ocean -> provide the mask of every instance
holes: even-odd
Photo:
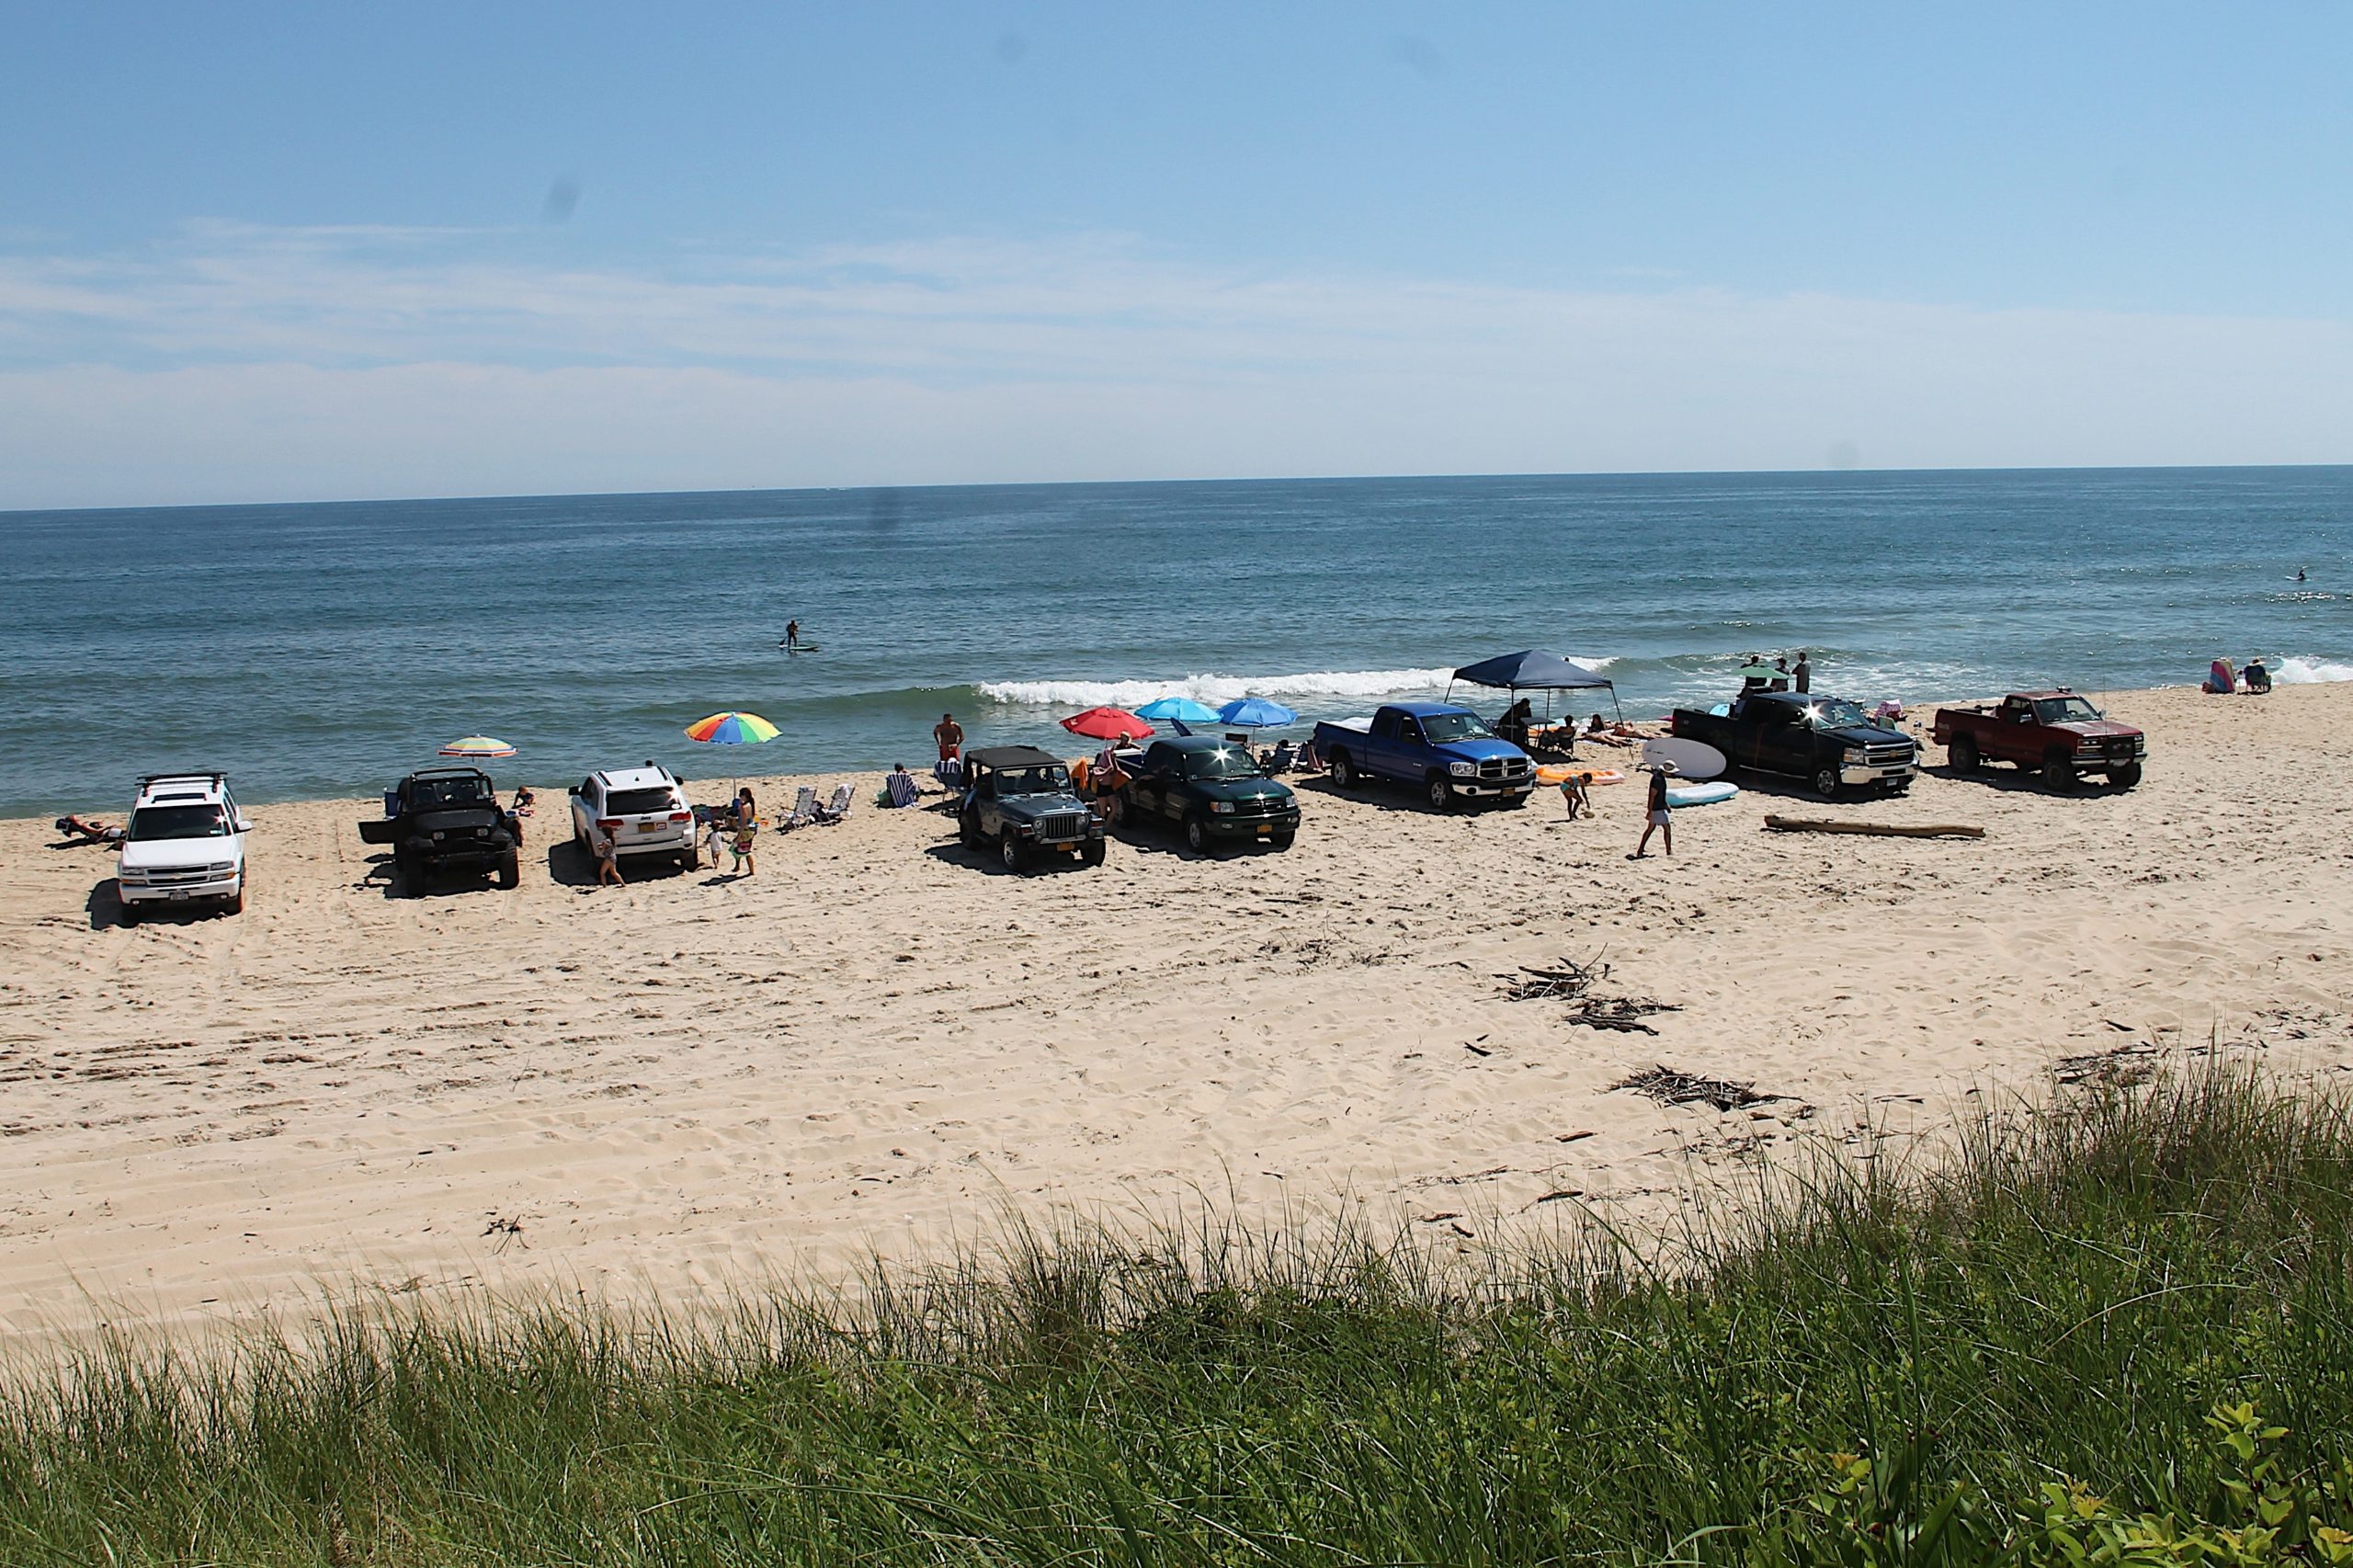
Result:
[[[2086,691],[2196,682],[2212,657],[2275,659],[2282,681],[2353,679],[2353,467],[2331,468],[1510,477],[1180,483],[564,496],[0,514],[0,815],[123,809],[137,773],[183,766],[227,768],[246,801],[371,795],[456,735],[487,732],[520,748],[498,779],[562,787],[597,767],[659,760],[691,777],[928,767],[930,725],[953,710],[975,743],[1036,741],[1079,752],[1055,718],[1095,703],[1265,695],[1314,718],[1363,713],[1381,699],[1441,693],[1454,665],[1531,645],[1588,662],[1609,676],[1629,716],[1727,694],[1743,655],[1812,649],[1818,689],[1872,702],[2063,683]],[[725,708],[760,712],[783,731],[768,746],[724,751],[687,741],[686,724]],[[790,655],[776,646],[794,617],[821,651]]]

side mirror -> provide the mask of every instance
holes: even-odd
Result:
[[[572,797],[576,798],[581,795],[581,788],[578,786],[571,786],[567,791],[568,795]]]
[[[252,831],[253,825],[250,820],[241,816],[236,821],[234,826],[236,833],[243,834]]]

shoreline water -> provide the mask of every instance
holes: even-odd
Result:
[[[688,1302],[745,1278],[839,1278],[870,1256],[918,1257],[1013,1216],[1157,1205],[1213,1192],[1250,1214],[1340,1201],[1419,1227],[1465,1223],[1483,1241],[1565,1190],[1629,1222],[1666,1219],[1695,1182],[1737,1181],[1802,1132],[1910,1126],[1976,1091],[2034,1084],[2057,1058],[2144,1044],[2176,1056],[2215,1041],[2296,1073],[2353,1068],[2353,908],[2338,828],[2353,792],[2353,686],[2222,699],[2181,688],[2114,694],[2114,712],[2151,733],[2149,775],[2136,790],[2054,797],[2012,772],[1925,777],[1908,798],[1852,805],[1877,821],[1982,823],[1986,840],[1820,839],[1760,832],[1763,814],[1808,797],[1754,780],[1735,801],[1677,814],[1676,858],[1629,861],[1640,815],[1627,791],[1595,790],[1598,818],[1569,825],[1549,794],[1522,812],[1437,816],[1403,793],[1302,788],[1308,820],[1294,850],[1199,858],[1149,831],[1122,837],[1104,869],[1016,879],[960,847],[941,812],[875,811],[865,779],[850,823],[768,837],[753,878],[653,873],[599,892],[556,836],[563,807],[533,820],[522,887],[396,897],[356,824],[381,807],[367,798],[256,808],[255,892],[241,916],[113,924],[104,851],[53,848],[40,819],[0,821],[0,936],[20,958],[0,982],[1,1176],[18,1196],[0,1223],[0,1334],[40,1335],[86,1320],[95,1301],[134,1320],[200,1324],[303,1301],[337,1281],[469,1298],[559,1289]],[[1612,992],[1671,1002],[1654,1036],[1599,1033],[1503,994],[1497,976],[1566,957],[1608,963]],[[1610,1085],[1655,1062],[1790,1097],[1734,1111],[1659,1107]]]
[[[1828,687],[1861,700],[2026,684],[2123,690],[2198,678],[2212,657],[2287,656],[2320,674],[2353,673],[2352,469],[1284,482],[609,497],[176,510],[5,518],[13,563],[0,604],[0,813],[119,810],[133,774],[194,765],[227,767],[256,803],[379,790],[456,734],[490,733],[516,744],[535,784],[650,757],[694,778],[733,765],[683,739],[684,726],[720,709],[756,710],[783,728],[768,772],[921,767],[940,710],[1003,741],[1059,740],[1055,718],[1112,693],[1267,694],[1316,719],[1354,714],[1385,698],[1436,695],[1456,665],[1528,645],[1606,663],[1629,713],[1721,692],[1744,653],[1810,648]],[[774,646],[793,618],[821,644],[806,656]]]

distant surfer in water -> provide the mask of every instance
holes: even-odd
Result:
[[[797,619],[789,620],[786,638],[781,645],[789,650],[796,648],[800,645],[801,640],[800,624]]]
[[[2302,583],[2307,580],[2305,570],[2300,567],[2295,576],[2294,580],[2299,583]]]

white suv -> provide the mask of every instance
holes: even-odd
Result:
[[[662,854],[675,858],[683,869],[696,869],[699,858],[692,809],[686,797],[685,781],[650,760],[642,767],[600,770],[570,790],[574,839],[585,852],[593,853],[596,839],[609,834],[619,856]]]
[[[117,885],[123,923],[133,925],[148,906],[216,903],[231,914],[241,913],[247,881],[244,836],[253,826],[241,813],[222,773],[189,773],[142,776],[119,854]]]

